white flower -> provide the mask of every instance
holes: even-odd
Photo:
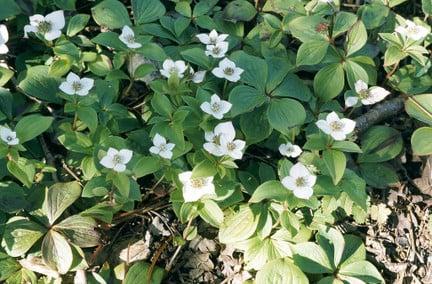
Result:
[[[160,156],[163,158],[167,159],[171,159],[173,155],[172,150],[174,149],[175,145],[176,144],[171,143],[167,143],[166,139],[162,136],[157,133],[156,134],[153,139],[153,142],[154,146],[153,146],[148,150],[152,153]]]
[[[213,177],[206,177],[192,178],[192,171],[188,171],[182,173],[178,176],[180,181],[183,185],[182,189],[185,202],[192,202],[197,201],[206,196],[212,197],[216,195],[215,191],[215,187],[213,183]]]
[[[245,141],[239,140],[235,140],[235,130],[231,122],[225,122],[217,125],[213,132],[206,132],[205,135],[206,143],[204,143],[203,148],[208,152],[216,156],[222,156],[227,155],[234,159],[241,159],[243,155],[242,151],[245,146]]]
[[[223,100],[220,99],[218,95],[215,94],[211,96],[211,101],[202,103],[200,107],[204,112],[211,115],[215,118],[218,119],[222,119],[225,113],[226,114],[231,109],[232,105],[232,104],[227,101]]]
[[[183,78],[184,74],[185,70],[186,72],[187,67],[184,61],[180,60],[174,62],[174,61],[170,59],[166,59],[163,63],[163,69],[160,70],[161,75],[162,75],[167,78],[171,78],[170,77],[175,74],[178,78]]]
[[[10,129],[6,127],[0,126],[0,137],[6,144],[11,145],[15,145],[19,144],[19,138],[17,138],[16,132],[15,132]]]
[[[214,45],[208,45],[207,44],[205,53],[207,56],[211,56],[215,58],[221,58],[225,56],[225,54],[228,50],[228,43],[226,42],[220,42]]]
[[[400,25],[395,28],[395,31],[404,37],[406,37],[415,41],[417,41],[425,38],[429,33],[428,29],[420,25],[418,25],[413,22],[409,20],[406,20],[405,25]]]
[[[207,142],[203,146],[206,151],[216,156],[222,156],[225,154],[221,146],[221,136],[225,137],[225,141],[233,141],[235,138],[235,130],[231,122],[225,122],[217,125],[213,132],[205,132],[205,139]]]
[[[289,176],[284,177],[281,182],[282,182],[283,186],[292,191],[295,196],[302,199],[308,199],[312,196],[313,192],[313,187],[316,182],[316,176],[311,173],[302,163],[297,163],[290,168]]]
[[[8,53],[9,50],[6,44],[9,38],[9,36],[7,28],[5,25],[0,25],[0,54],[4,54]]]
[[[391,93],[390,92],[381,87],[375,86],[368,88],[368,84],[361,80],[358,80],[355,84],[355,90],[358,96],[351,96],[346,98],[345,103],[346,107],[350,107],[355,105],[358,103],[359,99],[363,105],[371,105],[383,100],[387,96]]]
[[[347,135],[353,131],[355,127],[355,121],[349,119],[343,118],[341,120],[335,112],[332,112],[327,115],[326,120],[320,120],[316,122],[317,127],[327,134],[333,137],[333,139],[340,141],[345,140]]]
[[[295,145],[289,142],[285,143],[287,144],[281,144],[279,147],[279,152],[283,155],[289,157],[293,157],[293,158],[297,157],[302,153],[302,149],[297,145]]]
[[[117,172],[122,172],[126,170],[126,164],[131,160],[133,153],[131,150],[125,149],[117,150],[113,148],[110,147],[108,150],[106,155],[100,160],[100,164],[109,169],[112,169]]]
[[[45,16],[38,14],[29,17],[30,25],[26,25],[24,28],[24,38],[27,38],[29,32],[38,33],[44,35],[45,39],[50,41],[59,38],[61,35],[61,31],[65,25],[65,19],[63,11],[59,10],[60,11],[55,11]]]
[[[84,96],[88,95],[89,91],[93,88],[94,82],[94,80],[89,78],[82,78],[82,80],[79,76],[72,72],[70,72],[67,76],[65,82],[61,83],[59,87],[61,91],[69,95],[73,95]]]
[[[220,140],[220,145],[223,155],[227,155],[233,159],[241,159],[243,155],[242,149],[243,150],[246,144],[245,141],[237,139],[238,140],[230,140],[226,137],[221,135]]]
[[[212,72],[216,77],[220,78],[224,78],[232,82],[236,82],[240,80],[240,76],[243,72],[244,70],[240,68],[236,67],[235,63],[228,59],[229,58],[225,58],[219,62],[219,66],[213,69]]]
[[[199,71],[195,72],[192,68],[193,67],[189,67],[189,71],[191,75],[191,81],[197,84],[202,83],[204,79],[206,74],[206,71]]]
[[[225,40],[228,36],[228,34],[221,34],[219,35],[216,30],[213,29],[209,34],[199,34],[195,36],[200,40],[201,43],[208,45],[214,45],[221,42],[225,41]]]
[[[119,36],[119,39],[129,48],[135,49],[138,48],[142,47],[142,44],[135,41],[135,35],[134,31],[128,26],[126,25],[122,28],[122,32]]]

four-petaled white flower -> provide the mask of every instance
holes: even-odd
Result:
[[[426,27],[419,25],[415,24],[413,21],[407,20],[406,21],[404,25],[400,25],[395,28],[395,32],[398,33],[404,37],[411,39],[415,41],[421,40],[425,38],[429,33],[428,29]]]
[[[207,56],[211,56],[215,58],[223,58],[228,50],[228,42],[220,42],[214,45],[208,45],[207,44],[205,53]]]
[[[326,120],[320,120],[316,122],[317,127],[325,133],[329,135],[334,139],[340,141],[345,140],[347,135],[353,132],[356,123],[352,120],[344,118],[340,119],[336,113],[337,112],[332,112],[327,115]]]
[[[223,100],[220,99],[218,95],[215,94],[211,96],[211,101],[202,103],[200,107],[204,112],[213,116],[214,118],[218,119],[222,119],[225,113],[226,114],[231,109],[232,105],[232,104],[227,101]]]
[[[79,76],[72,72],[71,72],[66,76],[66,81],[60,84],[59,88],[65,93],[69,95],[73,95],[84,96],[88,95],[89,91],[93,88],[94,82],[94,80],[90,78],[82,78],[82,80]]]
[[[166,138],[157,133],[156,133],[152,141],[153,141],[154,146],[150,147],[149,151],[154,154],[161,156],[163,158],[167,159],[171,159],[173,155],[172,149],[173,150],[176,144],[172,143],[167,143]]]
[[[218,34],[216,30],[213,29],[209,34],[199,34],[195,36],[200,40],[201,43],[208,45],[216,45],[217,43],[224,42],[225,40],[228,36],[228,34]]]
[[[170,59],[166,59],[163,63],[163,69],[160,70],[161,75],[167,78],[169,78],[173,75],[175,75],[179,78],[183,78],[184,74],[184,73],[187,69],[187,67],[184,61],[180,60],[176,61],[174,61]]]
[[[107,152],[105,156],[100,160],[100,164],[109,169],[112,169],[117,172],[122,172],[126,170],[126,164],[131,160],[133,153],[131,150],[125,149],[118,150],[111,147],[110,147]]]
[[[299,156],[302,152],[302,149],[297,145],[295,145],[289,142],[285,143],[287,144],[281,144],[279,147],[279,152],[283,155],[289,157],[295,158]]]
[[[241,159],[243,155],[242,151],[245,146],[245,141],[241,140],[235,140],[235,130],[232,122],[223,122],[216,126],[213,132],[206,132],[205,137],[206,143],[204,143],[203,148],[208,152],[216,156],[222,156],[227,155],[234,159]]]
[[[240,76],[243,72],[244,70],[238,67],[236,67],[235,63],[227,58],[225,58],[219,62],[219,66],[213,69],[212,72],[216,77],[220,78],[224,78],[232,82],[236,82],[240,80]]]
[[[381,87],[375,86],[368,88],[367,83],[359,79],[355,84],[355,90],[358,96],[350,96],[346,98],[345,103],[346,107],[350,107],[356,105],[360,101],[364,105],[371,105],[383,100],[387,96],[391,93],[390,92]]]
[[[138,48],[142,47],[142,44],[135,41],[135,35],[134,31],[128,26],[126,25],[122,28],[122,32],[119,36],[119,39],[129,48],[135,49]]]
[[[19,138],[17,138],[16,132],[12,131],[12,130],[6,127],[0,126],[0,137],[2,141],[9,145],[15,145],[19,144]]]
[[[182,189],[183,195],[185,202],[194,202],[199,200],[205,197],[211,197],[216,195],[215,191],[215,187],[213,183],[213,177],[201,177],[193,178],[191,170],[186,172],[180,173],[178,177],[180,181],[183,185]]]
[[[9,40],[9,36],[7,28],[5,25],[0,25],[0,54],[4,54],[8,53],[9,50],[7,46],[6,45],[7,41]]]
[[[189,67],[189,71],[191,75],[191,79],[194,83],[198,84],[204,81],[205,75],[206,75],[206,71],[199,71],[195,72],[192,67]]]
[[[316,182],[316,176],[311,173],[302,163],[297,163],[290,168],[289,176],[284,177],[281,182],[282,182],[283,186],[292,191],[295,196],[302,199],[309,199],[313,194],[313,187]]]
[[[65,25],[65,21],[64,12],[61,10],[55,11],[45,16],[38,14],[29,17],[30,25],[26,25],[24,28],[24,38],[27,38],[29,32],[38,33],[44,35],[45,39],[50,41],[59,38],[61,35],[61,31]]]

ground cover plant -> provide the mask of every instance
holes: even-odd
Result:
[[[1,0],[0,17],[0,281],[7,283],[315,283],[432,283],[431,233],[429,222],[430,196],[432,192],[432,86],[430,53],[432,1],[392,0],[348,1],[334,0],[130,0]]]

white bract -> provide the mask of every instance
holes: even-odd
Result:
[[[228,36],[228,34],[221,34],[219,35],[216,30],[213,29],[209,34],[199,34],[195,36],[200,40],[201,43],[208,45],[215,45],[218,43],[224,42],[225,40]]]
[[[1,140],[5,142],[7,144],[13,146],[11,145],[15,145],[19,144],[19,138],[17,138],[16,132],[15,132],[10,129],[6,127],[0,126],[0,136]]]
[[[281,182],[282,182],[283,186],[292,191],[295,196],[302,199],[308,199],[312,196],[313,192],[313,187],[316,182],[316,176],[311,173],[302,163],[297,163],[290,168],[289,176],[284,177]]]
[[[400,25],[395,28],[395,32],[405,37],[413,40],[416,41],[424,39],[429,33],[428,29],[423,26],[415,24],[413,21],[407,20],[406,21],[404,25]]]
[[[170,59],[166,59],[163,63],[163,69],[160,70],[161,75],[167,78],[169,78],[173,75],[177,76],[178,78],[182,78],[184,77],[184,73],[187,69],[187,67],[184,61],[180,60],[176,61],[174,61]]]
[[[100,164],[109,169],[112,169],[117,172],[122,172],[126,170],[126,164],[131,160],[133,153],[132,151],[128,149],[124,149],[118,150],[110,147],[107,152],[105,156],[100,160]]]
[[[245,146],[245,142],[241,140],[235,140],[235,130],[233,126],[232,122],[225,122],[217,125],[213,132],[206,132],[205,137],[206,143],[204,143],[203,148],[208,152],[216,156],[222,156],[227,155],[234,159],[241,159],[243,154],[242,150],[243,150]]]
[[[70,72],[67,76],[65,82],[61,83],[59,87],[61,91],[69,95],[73,95],[84,96],[88,95],[89,91],[93,88],[94,82],[94,80],[90,78],[82,78],[82,80],[79,76],[72,72]]]
[[[334,139],[340,141],[345,140],[347,135],[353,131],[355,127],[355,121],[349,119],[343,118],[341,120],[335,112],[330,112],[327,116],[325,120],[320,120],[316,122],[317,127],[325,133],[329,135]]]
[[[195,72],[192,67],[189,67],[189,71],[191,75],[191,81],[197,84],[203,82],[206,74],[206,71],[199,71]]]
[[[50,41],[59,38],[61,35],[61,31],[65,25],[65,19],[63,11],[59,10],[60,11],[55,11],[45,16],[38,14],[29,17],[30,25],[26,25],[24,28],[24,37],[27,38],[29,32],[38,33],[43,35],[45,39]]]
[[[142,44],[135,41],[135,34],[133,30],[128,26],[124,26],[122,29],[122,33],[119,35],[119,39],[129,48],[135,49],[138,48],[142,47]]]
[[[223,58],[228,50],[228,43],[226,42],[220,42],[214,45],[208,45],[207,44],[205,53],[207,56],[211,56],[215,58]]]
[[[371,105],[381,101],[390,94],[390,92],[381,87],[375,86],[368,88],[367,83],[359,79],[355,84],[355,90],[358,96],[351,96],[346,98],[345,103],[346,107],[350,107],[355,105],[360,101],[364,105]]]
[[[194,202],[199,200],[205,197],[211,197],[216,195],[215,191],[215,187],[213,183],[213,177],[204,177],[192,178],[192,171],[188,171],[179,174],[179,179],[183,186],[182,188],[183,196],[185,202]]]
[[[284,156],[295,158],[299,156],[302,152],[302,149],[297,145],[295,145],[289,142],[285,143],[287,144],[281,144],[279,147],[279,152]]]
[[[228,113],[232,106],[232,104],[227,101],[223,100],[220,99],[218,95],[215,94],[211,96],[211,101],[202,103],[200,107],[204,112],[211,115],[215,118],[218,119],[222,119],[224,115],[224,114]]]
[[[224,78],[232,82],[236,82],[240,80],[240,76],[243,72],[244,70],[238,67],[236,67],[235,63],[227,58],[224,58],[224,59],[220,61],[218,67],[214,68],[212,72],[216,77],[220,78]]]
[[[161,156],[163,158],[167,159],[171,159],[173,155],[172,149],[173,150],[176,144],[172,143],[167,143],[166,138],[157,133],[156,134],[152,140],[154,145],[155,146],[150,147],[149,151],[154,154]]]
[[[4,54],[8,53],[9,50],[6,44],[9,38],[9,36],[7,28],[5,25],[0,25],[0,54]]]

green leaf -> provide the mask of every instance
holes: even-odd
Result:
[[[421,95],[410,96],[405,102],[405,109],[408,114],[412,117],[421,121],[428,124],[428,125],[432,126],[432,94],[419,94]]]
[[[298,99],[298,100],[306,102],[309,101],[312,96],[312,93],[309,88],[305,85],[304,81],[299,78],[296,74],[289,73],[284,79],[280,85],[271,93],[271,96],[276,97],[289,97]]]
[[[145,262],[137,262],[130,267],[126,276],[123,283],[126,284],[134,284],[138,283],[147,284],[158,284],[162,283],[165,273],[164,269],[157,266],[153,266]]]
[[[247,84],[255,87],[264,94],[265,88],[266,80],[268,76],[268,67],[266,62],[264,59],[254,56],[248,54],[243,51],[237,51],[231,54],[230,58],[235,62],[236,66],[241,68],[245,71],[241,75],[241,81]]]
[[[419,155],[428,155],[432,154],[432,127],[422,127],[416,130],[415,130],[411,138],[411,143],[414,154]]]
[[[116,29],[121,28],[126,25],[133,26],[129,18],[128,12],[126,8],[120,1],[114,0],[104,0],[95,6],[91,9],[93,18],[98,25],[101,26],[107,27],[111,29]]]
[[[206,159],[202,161],[195,166],[192,171],[192,175],[194,178],[201,177],[207,177],[214,176],[217,172],[217,165],[213,162],[209,160]]]
[[[92,42],[106,47],[113,48],[119,50],[126,50],[127,46],[119,39],[119,35],[117,33],[109,31],[105,31],[107,32],[102,32],[96,35],[96,37],[92,38]]]
[[[52,268],[56,270],[61,274],[66,274],[69,270],[72,265],[73,259],[73,255],[72,250],[66,239],[60,234],[54,230],[50,230],[46,235],[43,240],[41,249],[42,253],[42,257],[45,263]]]
[[[203,205],[203,206],[198,209],[198,212],[201,217],[205,221],[211,225],[217,228],[220,226],[224,219],[224,215],[217,203],[212,200],[207,199],[202,201]]]
[[[26,142],[38,136],[47,130],[51,125],[53,121],[53,117],[42,116],[37,114],[29,115],[24,117],[19,120],[17,124],[15,129],[17,133],[17,137],[19,138],[20,143]]]
[[[339,266],[344,266],[351,263],[358,261],[365,260],[366,256],[366,250],[362,240],[360,237],[353,235],[344,235],[345,245],[342,257]]]
[[[345,70],[348,83],[351,89],[355,89],[355,83],[359,80],[361,80],[367,83],[369,83],[369,77],[367,72],[361,65],[356,62],[352,60],[346,60],[343,65]]]
[[[362,153],[362,151],[358,145],[353,142],[349,141],[336,141],[332,144],[331,148],[335,150],[338,150],[343,152],[354,153]]]
[[[26,208],[27,204],[25,193],[23,188],[12,182],[0,182],[0,210],[9,213],[13,213],[24,208]]]
[[[7,168],[10,173],[11,173],[21,182],[27,187],[29,188],[32,186],[35,173],[35,168],[33,164],[26,159],[24,158],[19,158],[18,161],[10,160],[7,163]]]
[[[88,127],[91,132],[93,132],[97,129],[98,123],[98,115],[96,111],[96,110],[91,107],[83,106],[79,106],[77,112],[78,118]]]
[[[341,181],[339,185],[340,189],[347,194],[350,200],[351,200],[358,206],[366,212],[368,207],[368,196],[366,192],[366,182],[354,172],[348,169],[346,169],[344,177]]]
[[[252,236],[255,232],[258,224],[259,219],[259,215],[249,206],[243,204],[238,212],[232,214],[225,217],[224,222],[221,224],[218,236],[220,241],[225,244],[229,243],[233,243],[245,240]]]
[[[192,63],[197,65],[205,69],[209,69],[211,67],[211,63],[210,58],[206,55],[204,50],[201,48],[191,48],[185,50],[181,52],[180,53],[184,60],[185,60]]]
[[[79,33],[79,32],[85,28],[90,18],[90,16],[86,14],[78,14],[74,16],[69,20],[69,21],[66,34],[70,37],[72,37]]]
[[[268,119],[271,126],[277,130],[283,133],[288,133],[289,128],[303,124],[306,118],[306,113],[304,108],[302,104],[295,100],[286,98],[281,99],[272,99],[269,105],[267,113]]]
[[[13,71],[8,68],[1,66],[0,67],[0,87],[4,86],[14,75],[14,71]]]
[[[324,151],[323,152],[323,158],[325,165],[331,176],[334,184],[337,185],[342,178],[344,174],[346,166],[346,157],[344,153],[336,150],[326,150]]]
[[[396,64],[407,56],[407,54],[401,50],[401,48],[397,46],[391,45],[386,51],[384,57],[384,66],[390,66]]]
[[[173,108],[170,101],[167,96],[156,93],[155,93],[152,98],[151,103],[152,107],[154,108],[156,112],[165,117],[171,117],[173,112]]]
[[[15,0],[6,0],[2,1],[2,9],[0,9],[0,21],[1,21],[7,18],[17,15],[21,13],[21,9],[20,8]]]
[[[57,96],[57,93],[61,82],[60,78],[53,77],[48,75],[49,71],[49,66],[35,66],[27,69],[23,80],[19,83],[18,87],[28,96],[33,97],[46,101],[60,104],[62,100]]]
[[[330,100],[339,95],[342,91],[344,87],[345,83],[344,69],[342,64],[338,63],[334,63],[325,67],[318,72],[315,76],[313,85],[316,94],[321,100],[325,102]]]
[[[241,114],[249,112],[253,110],[261,105],[267,100],[266,96],[256,89],[252,87],[244,85],[238,85],[232,89],[229,95],[229,102],[233,105],[230,111],[233,117]]]
[[[177,4],[176,2],[175,10],[180,14],[185,17],[186,17],[190,18],[192,15],[192,10],[190,4],[187,2],[178,2]]]
[[[362,135],[361,140],[361,148],[363,153],[359,155],[358,160],[360,163],[369,162],[381,162],[389,160],[394,158],[402,151],[403,147],[403,141],[400,132],[391,127],[383,126],[374,126],[369,128],[367,132]]]
[[[352,13],[343,11],[341,11],[337,13],[335,18],[333,27],[332,36],[334,38],[342,34],[347,31],[355,24],[358,19],[356,15]]]
[[[355,23],[351,28],[347,34],[346,44],[346,48],[347,56],[348,56],[354,53],[359,50],[366,44],[367,40],[367,32],[365,27],[362,21],[360,20]]]
[[[338,267],[343,255],[345,244],[345,240],[342,234],[338,230],[328,227],[320,230],[316,237],[317,241],[321,248],[323,248],[332,264],[334,269]]]
[[[55,5],[61,9],[63,10],[67,10],[71,11],[75,10],[76,0],[54,0]]]
[[[132,9],[134,17],[135,24],[143,24],[153,22],[157,20],[165,14],[166,10],[164,5],[158,0],[132,0]]]
[[[386,188],[390,185],[398,182],[399,178],[395,170],[390,164],[386,163],[377,163],[362,163],[358,166],[360,166],[360,171],[362,176],[365,180],[368,185],[378,188]]]
[[[301,44],[299,48],[297,53],[296,64],[297,66],[306,65],[314,65],[320,63],[326,54],[329,46],[329,43],[324,41],[309,41],[302,44]]]
[[[138,160],[133,169],[134,174],[137,178],[145,176],[153,173],[159,170],[161,167],[160,159],[156,157],[150,156],[144,156]]]
[[[422,3],[422,9],[423,13],[427,15],[431,15],[432,13],[432,1],[430,0],[423,0],[421,1]]]
[[[2,242],[1,244],[4,249],[10,256],[15,257],[19,257],[25,253],[43,236],[47,229],[33,222],[26,218],[20,216],[16,216],[9,219],[5,225]]]
[[[382,277],[379,272],[374,265],[369,262],[364,260],[365,261],[357,261],[341,267],[338,274],[341,276],[350,276],[361,280],[367,283],[386,283]]]
[[[4,281],[9,278],[15,273],[21,269],[21,268],[20,264],[11,257],[6,254],[7,253],[0,252],[0,268],[1,266],[0,273],[0,281]]]
[[[314,15],[312,16],[304,16],[298,17],[293,20],[289,22],[289,28],[293,36],[303,42],[318,41],[327,41],[328,37],[328,22],[319,15]],[[321,32],[317,31],[318,27],[322,27],[323,31]]]
[[[60,217],[62,213],[80,197],[81,193],[81,187],[78,182],[74,181],[75,182],[61,183],[57,183],[51,186],[46,188],[45,193],[45,198],[43,206],[43,209],[51,225]]]
[[[155,43],[151,42],[143,44],[141,48],[136,49],[136,52],[141,54],[145,57],[151,60],[160,61],[166,60],[167,56],[162,47]]]
[[[294,254],[293,258],[294,262],[301,270],[305,272],[314,274],[323,273],[333,273],[333,268],[324,250],[318,245],[309,241],[304,243],[296,244],[293,248]]]
[[[240,126],[242,131],[246,137],[247,144],[253,144],[261,141],[267,138],[272,133],[272,129],[268,121],[266,110],[266,106],[261,107],[257,108],[253,111],[240,116]]]
[[[69,217],[57,224],[53,227],[57,232],[61,233],[65,236],[74,244],[82,248],[92,247],[99,244],[99,234],[97,231],[97,223],[93,218],[80,216],[81,215],[74,215]]]
[[[224,18],[231,21],[235,22],[240,21],[244,21],[246,22],[252,20],[255,16],[257,12],[254,6],[249,2],[245,0],[234,0],[229,2],[228,2],[223,11]]]
[[[256,284],[305,284],[309,283],[308,279],[302,271],[288,258],[283,258],[275,260],[266,263],[262,269],[257,272],[256,277]]]
[[[251,203],[258,203],[266,199],[278,201],[285,201],[288,199],[289,193],[287,189],[278,181],[272,180],[273,181],[268,181],[264,183],[257,187],[249,201]]]

